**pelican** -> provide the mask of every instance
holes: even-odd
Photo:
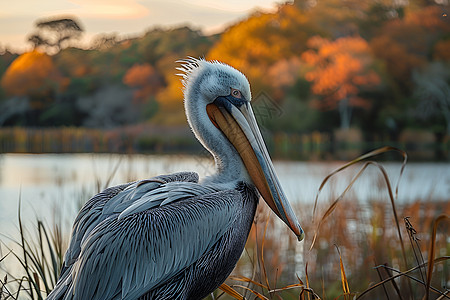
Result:
[[[75,220],[68,249],[64,257],[64,264],[57,284],[47,299],[202,299],[221,285],[233,270],[244,248],[254,217],[260,195],[278,217],[292,230],[299,240],[303,239],[304,233],[282,189],[255,119],[250,103],[251,95],[249,82],[242,73],[230,66],[220,62],[189,58],[179,61],[184,90],[184,103],[188,122],[197,139],[214,156],[216,173],[201,180],[195,172],[184,172],[161,176],[108,188],[92,198],[83,206]]]

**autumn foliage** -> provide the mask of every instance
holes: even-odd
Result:
[[[1,80],[1,87],[10,95],[16,96],[35,95],[45,95],[52,88],[56,85],[57,86],[61,83],[58,71],[49,55],[38,51],[31,51],[33,52],[24,53],[11,63],[11,64],[4,74]]]
[[[414,128],[429,130],[443,139],[450,124],[450,115],[443,110],[431,117],[425,117],[420,108],[429,102],[424,91],[445,95],[450,79],[442,78],[443,84],[428,86],[418,83],[418,79],[440,75],[428,73],[449,68],[450,50],[450,20],[447,6],[424,1],[396,1],[323,0],[319,1],[297,1],[281,4],[273,11],[255,11],[218,34],[209,35],[185,26],[167,29],[153,28],[137,38],[123,38],[116,34],[95,36],[90,49],[66,48],[67,44],[56,54],[51,56],[35,51],[22,54],[10,66],[0,63],[1,83],[0,100],[8,102],[12,96],[21,96],[32,100],[34,106],[46,109],[35,112],[32,108],[20,118],[28,120],[30,112],[36,116],[30,124],[39,126],[53,124],[50,116],[73,115],[59,118],[62,124],[89,125],[99,112],[85,107],[96,107],[95,100],[106,91],[118,91],[120,95],[131,95],[124,104],[121,99],[107,99],[98,107],[105,108],[104,114],[114,110],[117,106],[130,108],[128,120],[168,126],[186,126],[182,100],[182,87],[179,78],[175,76],[176,61],[187,56],[202,57],[227,63],[242,71],[250,80],[254,97],[264,92],[282,113],[282,119],[264,120],[269,130],[302,133],[314,131],[330,132],[339,127],[365,130],[360,136],[397,139],[403,130]],[[18,114],[3,117],[6,125],[18,125]],[[449,105],[446,97],[437,97],[444,100],[443,108]],[[45,101],[52,103],[51,107],[40,103]]]
[[[311,69],[305,74],[305,79],[313,83],[311,89],[314,94],[324,96],[321,101],[317,101],[317,106],[321,108],[332,109],[336,108],[339,102],[348,98],[349,105],[366,107],[371,105],[366,99],[359,97],[358,93],[362,87],[373,86],[380,84],[380,77],[371,67],[373,61],[368,43],[360,37],[345,37],[332,41],[316,36],[307,41],[310,49],[302,54],[302,58]]]
[[[147,63],[143,64],[136,64],[131,67],[125,74],[123,78],[123,82],[130,87],[135,88],[134,97],[135,100],[142,101],[148,100],[148,98],[158,92],[162,88],[163,82],[162,78],[154,67]]]
[[[207,58],[220,60],[232,65],[241,70],[252,80],[252,85],[265,84],[270,82],[269,78],[265,78],[265,72],[267,72],[268,68],[281,60],[286,60],[299,55],[305,48],[309,33],[315,32],[314,26],[303,12],[295,6],[291,5],[284,5],[279,8],[278,13],[256,13],[252,15],[247,19],[229,28],[222,34],[219,42],[215,44],[209,52]]]

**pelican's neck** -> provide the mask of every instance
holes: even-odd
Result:
[[[215,166],[216,172],[212,175],[205,178],[202,182],[208,183],[212,183],[221,185],[223,184],[224,188],[234,188],[238,182],[251,182],[247,171],[244,165],[240,156],[234,148],[230,145],[229,149],[226,149],[226,151],[222,151],[225,147],[218,149],[208,149],[213,156],[215,161]]]
[[[216,173],[203,179],[202,182],[206,184],[213,183],[216,185],[221,185],[225,188],[234,188],[238,182],[242,181],[250,183],[251,180],[239,154],[236,150],[220,130],[213,125],[207,114],[205,103],[209,103],[200,92],[193,91],[189,91],[186,95],[185,103],[186,113],[189,125],[197,138],[207,150],[214,156]]]

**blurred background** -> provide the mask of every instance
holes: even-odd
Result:
[[[359,153],[386,143],[406,149],[412,160],[448,160],[450,125],[449,81],[450,29],[447,1],[383,1],[353,1],[321,0],[268,5],[266,9],[248,8],[238,15],[230,2],[230,13],[212,23],[205,7],[202,12],[193,11],[191,17],[179,21],[190,21],[189,25],[135,26],[136,33],[107,32],[93,35],[86,23],[99,30],[92,16],[86,15],[86,21],[75,15],[51,15],[52,10],[41,12],[49,16],[28,21],[30,28],[24,30],[18,45],[9,45],[19,37],[6,35],[11,41],[0,41],[0,70],[1,82],[0,105],[0,152],[82,152],[163,153],[170,151],[197,153],[199,145],[189,135],[183,109],[180,78],[176,76],[177,60],[189,56],[220,60],[239,69],[247,75],[251,83],[255,106],[261,100],[256,113],[265,130],[274,157],[290,159],[347,159],[350,149]],[[109,22],[116,17],[118,25],[125,22],[112,10]],[[125,17],[142,21],[146,17],[138,15]],[[212,17],[220,9],[210,4]],[[96,21],[108,29],[108,22]],[[3,24],[3,31],[15,31]],[[215,29],[216,33],[205,34]]]
[[[265,257],[272,271],[269,279],[280,284],[296,282],[296,274],[305,279],[305,264],[309,262],[311,286],[324,297],[335,297],[344,293],[341,286],[337,245],[346,261],[351,290],[362,291],[382,276],[371,267],[382,263],[405,270],[420,263],[411,255],[404,266],[390,204],[386,179],[394,187],[399,181],[398,213],[406,243],[409,232],[402,217],[409,217],[424,241],[417,248],[425,254],[433,219],[441,213],[450,214],[450,21],[448,0],[303,0],[291,2],[255,1],[138,1],[48,1],[38,2],[2,3],[0,17],[0,196],[1,259],[19,236],[17,213],[20,201],[24,222],[29,225],[32,239],[35,219],[59,226],[67,240],[76,211],[91,196],[106,186],[176,171],[193,170],[204,176],[213,173],[213,162],[195,139],[186,122],[180,77],[176,75],[177,60],[190,56],[222,61],[242,71],[251,82],[254,111],[284,188],[310,233],[304,245],[298,247],[289,236],[289,243],[279,245],[275,237],[289,234],[272,220],[274,231],[267,234]],[[361,154],[382,146],[392,146],[406,151],[409,161],[399,182],[402,156],[392,151],[375,158],[383,163],[390,177],[384,177],[376,167],[366,172],[345,197],[345,208],[338,209],[319,237],[313,250],[308,251],[314,231],[313,218],[321,215],[351,181],[359,168],[348,169],[333,179],[322,193],[317,215],[312,217],[312,207],[321,182],[331,171]],[[449,264],[445,261],[436,272],[439,288],[444,291],[450,286]],[[441,255],[450,255],[448,226],[438,231],[437,245]],[[262,232],[253,232],[247,254],[259,253]],[[252,275],[256,260],[244,259],[236,274]],[[17,265],[2,266],[1,272],[20,274]],[[408,296],[424,290],[420,284],[408,290]],[[264,228],[267,212],[261,212],[261,224]]]

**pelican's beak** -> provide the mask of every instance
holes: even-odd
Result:
[[[250,104],[246,101],[239,101],[230,95],[226,97],[219,97],[211,104],[207,105],[207,112],[209,117],[215,126],[220,129],[234,146],[240,155],[245,166],[254,184],[265,201],[281,220],[283,220],[295,234],[300,242],[304,237],[304,233],[282,189],[276,174],[271,160],[257,124]]]

